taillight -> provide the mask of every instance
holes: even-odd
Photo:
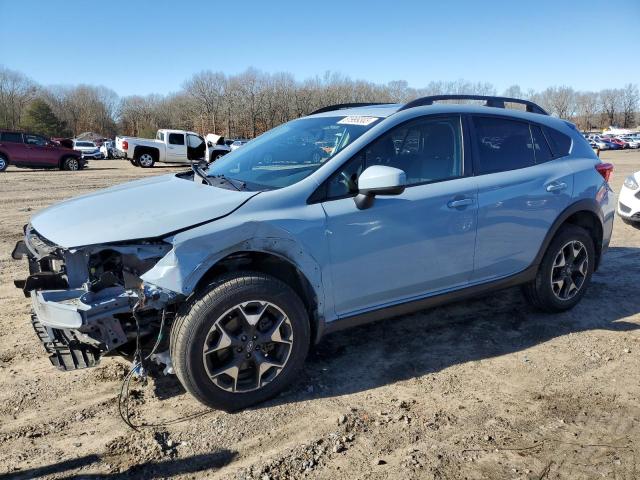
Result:
[[[128,150],[128,142],[123,140],[122,145],[123,150]]]
[[[614,166],[610,163],[600,163],[596,165],[596,170],[601,174],[605,181],[609,182],[611,176],[613,172]]]

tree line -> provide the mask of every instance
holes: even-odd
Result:
[[[121,98],[110,88],[83,84],[72,86],[41,86],[23,74],[0,66],[0,128],[32,130],[53,137],[75,136],[88,131],[111,137],[117,134],[152,137],[158,128],[174,128],[234,137],[252,138],[273,127],[327,105],[354,102],[406,102],[422,96],[444,94],[498,95],[496,87],[489,82],[451,81],[432,81],[422,88],[412,88],[403,80],[380,84],[357,80],[332,72],[300,81],[287,72],[267,73],[251,68],[239,74],[231,75],[221,72],[203,71],[186,80],[178,92],[166,95],[126,96]],[[579,91],[567,86],[553,86],[541,91],[524,90],[516,84],[508,88],[500,95],[533,100],[553,115],[575,122],[581,130],[593,130],[615,125],[631,129],[638,125],[640,96],[637,85],[630,83],[620,88],[610,88],[597,91]]]

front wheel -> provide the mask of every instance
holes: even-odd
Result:
[[[289,286],[277,279],[266,274],[251,272],[236,272],[222,277],[193,299],[177,317],[171,331],[171,356],[176,373],[183,386],[203,404],[227,411],[238,410],[263,401],[281,392],[295,377],[295,373],[303,364],[309,348],[310,330],[308,315],[301,300]]]
[[[593,240],[586,230],[573,224],[562,227],[548,247],[539,268],[535,279],[523,286],[523,292],[528,301],[535,307],[548,312],[561,312],[574,307],[580,300],[586,291],[595,267],[595,250]]]
[[[0,172],[2,172],[6,170],[8,166],[8,162],[9,163],[7,159],[4,155],[0,154]]]
[[[75,157],[67,157],[63,162],[62,168],[65,170],[72,171],[76,171],[80,169],[80,164],[79,160]]]

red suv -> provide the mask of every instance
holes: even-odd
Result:
[[[0,173],[10,164],[20,167],[33,168],[58,168],[66,170],[78,170],[84,167],[86,162],[81,156],[81,152],[59,146],[44,137],[39,135],[16,131],[0,130]]]

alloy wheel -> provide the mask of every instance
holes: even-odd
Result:
[[[293,329],[290,319],[277,305],[266,301],[255,300],[241,303],[228,310],[216,320],[206,337],[203,352],[203,359],[206,371],[211,381],[220,388],[235,393],[247,392],[259,389],[274,380],[283,370],[291,353],[293,342]]]
[[[72,171],[75,171],[79,169],[79,164],[76,158],[70,158],[67,162],[67,168]]]
[[[142,154],[139,158],[139,164],[144,167],[150,167],[153,163],[153,158],[151,154],[145,153],[146,154]]]
[[[4,170],[6,166],[6,159],[5,161],[4,157],[0,156],[0,171]]]
[[[588,254],[585,246],[581,241],[573,240],[564,245],[556,255],[551,271],[551,279],[552,291],[557,298],[563,301],[573,298],[582,288],[587,277],[589,264]]]

